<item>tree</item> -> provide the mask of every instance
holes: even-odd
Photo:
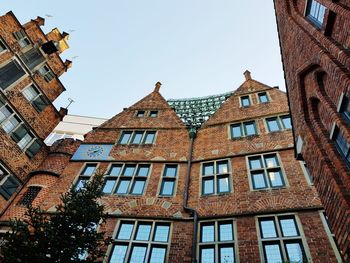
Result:
[[[98,201],[102,194],[101,190],[103,182],[102,175],[96,175],[80,189],[73,188],[68,192],[61,196],[62,203],[56,206],[56,212],[51,215],[47,214],[38,207],[36,208],[29,206],[26,214],[26,218],[22,220],[16,219],[12,220],[10,224],[12,231],[7,233],[4,238],[4,242],[1,248],[1,252],[4,258],[2,262],[9,263],[18,262],[22,263],[83,262],[97,262],[104,254],[102,247],[108,244],[109,240],[105,238],[103,232],[96,233],[96,228],[100,222],[105,220],[106,216],[103,205],[99,204]]]

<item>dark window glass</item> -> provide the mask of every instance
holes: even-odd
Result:
[[[335,136],[333,137],[335,141],[336,147],[338,151],[342,156],[346,158],[349,163],[349,153],[350,145],[347,141],[345,135],[340,131],[338,127],[336,127],[334,132]]]
[[[158,115],[158,111],[150,111],[150,115],[148,116],[153,117],[157,117]]]
[[[132,132],[124,132],[126,131],[122,132],[121,139],[120,137],[119,144],[128,144],[129,140],[131,136]]]
[[[144,144],[152,144],[154,141],[155,136],[155,132],[146,132],[145,138],[144,140]]]
[[[266,119],[268,127],[269,132],[279,131],[280,129],[279,122],[278,124],[278,119],[276,118],[270,118]]]
[[[145,111],[137,111],[137,112],[136,116],[139,117],[144,117],[145,115]]]
[[[23,48],[27,46],[30,45],[30,42],[26,35],[26,34],[23,29],[22,29],[18,31],[13,33],[14,37],[16,38],[18,42],[22,49]]]
[[[258,94],[259,100],[260,103],[264,103],[269,102],[269,100],[266,92],[262,92],[264,93],[260,93]]]
[[[168,242],[169,233],[170,227],[169,225],[161,224],[157,224],[155,230],[154,241],[161,242]]]
[[[143,135],[144,132],[138,131],[139,132],[134,132],[133,137],[131,143],[132,144],[140,144],[142,139]]]
[[[1,182],[0,189],[0,193],[7,201],[17,189],[20,185],[20,182],[13,176],[8,174],[6,170],[1,167],[1,164],[0,167],[0,174]]]
[[[249,96],[244,96],[242,97],[241,98],[241,103],[242,107],[247,107],[251,105]]]
[[[41,189],[41,187],[35,186],[30,186],[27,191],[22,198],[19,203],[21,205],[31,205],[34,200],[40,191]]]
[[[32,157],[37,154],[40,150],[42,145],[41,144],[38,140],[36,140],[27,148],[26,153],[29,157]]]
[[[0,41],[0,53],[4,51],[5,49],[6,51],[6,48],[4,44],[3,45],[2,41]]]
[[[50,82],[53,78],[54,80],[55,76],[53,72],[51,71],[47,65],[45,65],[41,67],[38,70],[39,74],[46,80],[44,81]]]
[[[326,7],[322,5],[318,2],[314,0],[309,0],[307,4],[306,17],[316,26],[320,28],[322,27],[325,13],[326,11]]]
[[[25,72],[20,65],[16,60],[13,60],[5,65],[1,68],[0,69],[0,88],[4,90],[25,75]]]
[[[215,232],[215,227],[214,223],[209,223],[211,224],[202,224],[201,227],[201,242],[214,242]]]
[[[233,124],[235,125],[231,125],[231,133],[233,138],[238,138],[243,136],[241,128],[241,124]]]
[[[122,223],[119,229],[119,231],[117,235],[117,239],[122,240],[127,240],[131,239],[131,235],[134,227],[134,223],[130,222],[125,222],[123,223]]]
[[[31,48],[20,56],[22,60],[30,70],[32,70],[37,66],[46,60],[45,59],[45,58],[40,51],[36,48]]]
[[[141,223],[138,226],[135,240],[148,241],[150,239],[150,235],[152,226],[151,224]]]

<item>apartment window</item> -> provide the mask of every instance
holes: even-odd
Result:
[[[279,216],[260,217],[258,220],[259,222],[260,244],[263,251],[264,257],[265,262],[308,262],[310,261],[306,258],[304,246],[302,241],[303,237],[300,232],[296,219],[294,215],[281,215]]]
[[[248,96],[244,96],[240,97],[241,106],[244,107],[249,107],[251,104],[250,97]]]
[[[334,143],[335,141],[336,148],[341,155],[342,156],[344,157],[348,164],[350,164],[350,145],[347,141],[345,136],[341,130],[337,127],[335,127],[333,138]]]
[[[32,70],[37,66],[43,62],[45,61],[45,57],[44,57],[39,49],[34,47],[32,48],[20,55],[20,56],[22,60],[29,69]]]
[[[118,144],[124,144],[122,145],[133,144],[153,144],[153,143],[155,139],[156,132],[154,131],[123,131],[119,140]]]
[[[256,123],[255,121],[247,121],[249,122],[245,122],[234,124],[231,125],[231,136],[234,140],[234,138],[239,138],[247,136],[256,135],[258,134],[257,130]]]
[[[78,190],[79,190],[85,187],[85,185],[95,173],[96,172],[97,164],[95,163],[91,164],[86,164],[82,171],[81,172],[78,178],[78,179],[75,184],[75,189]]]
[[[0,126],[6,133],[10,135],[13,140],[17,143],[18,147],[30,157],[32,157],[41,149],[41,144],[37,138],[33,135],[9,105],[6,104],[4,100],[3,101],[0,96]]]
[[[18,179],[14,176],[9,173],[7,169],[0,163],[0,193],[7,201],[17,189],[20,185],[20,183]]]
[[[167,164],[164,169],[162,177],[161,185],[160,190],[160,196],[173,196],[176,183],[177,172],[178,170],[178,165]]]
[[[139,117],[145,117],[145,111],[141,110],[140,110],[138,112],[137,110],[136,116]]]
[[[0,68],[0,87],[3,91],[17,81],[26,74],[22,67],[20,65],[17,60],[11,60],[10,62]]]
[[[119,225],[113,241],[113,245],[110,257],[108,261],[110,263],[121,263],[125,262],[142,263],[146,262],[153,263],[165,263],[170,246],[171,224],[167,222],[149,221],[144,221],[122,220]]]
[[[236,243],[237,244],[235,232],[235,225],[233,220],[222,220],[218,221],[210,221],[200,222],[200,237],[198,245],[199,247],[199,263],[208,263],[221,262],[234,263],[238,259]]]
[[[202,195],[209,195],[226,193],[230,193],[230,168],[228,160],[222,160],[218,161],[204,163],[202,165]]]
[[[266,122],[267,126],[269,132],[274,132],[292,128],[291,124],[291,120],[289,115],[285,115],[281,116],[274,117],[268,118],[266,118]]]
[[[112,164],[108,172],[105,176],[105,183],[102,191],[106,194],[131,195],[143,195],[146,183],[146,182],[150,172],[150,164]]]
[[[158,116],[158,111],[150,111],[150,112],[149,116],[154,118]]]
[[[265,103],[269,102],[269,98],[268,97],[267,92],[260,92],[262,93],[258,93],[259,104],[260,103]]]
[[[306,17],[316,26],[320,28],[322,27],[326,10],[326,7],[314,0],[309,0],[307,3],[306,13]]]
[[[340,111],[347,121],[350,122],[350,102],[348,98],[344,97],[344,98],[341,105]]]
[[[1,39],[0,40],[0,53],[6,50],[7,49],[4,43],[3,43]]]
[[[49,82],[53,79],[55,78],[55,74],[51,71],[47,65],[44,65],[38,69],[39,74],[45,79],[45,81]]]
[[[20,46],[23,48],[31,44],[26,34],[23,29],[22,29],[18,31],[13,33],[15,38],[16,38]]]
[[[22,93],[24,96],[38,112],[40,112],[44,110],[46,106],[48,106],[49,103],[48,102],[45,98],[34,85],[30,85],[22,91]]]
[[[305,162],[306,161],[300,161],[300,164],[301,166],[306,179],[309,185],[313,185],[313,181],[314,181],[312,176]]]
[[[36,186],[29,186],[28,189],[22,198],[19,202],[19,205],[31,205],[34,200],[39,193],[42,187]]]
[[[252,184],[252,188],[255,190],[263,189],[280,188],[285,186],[285,182],[279,160],[278,159],[277,154],[265,154],[261,155],[253,156],[248,157],[249,169]]]

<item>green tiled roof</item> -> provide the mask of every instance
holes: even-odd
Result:
[[[199,127],[215,113],[224,101],[225,102],[234,92],[228,92],[228,93],[197,98],[177,99],[170,99],[166,102],[174,109],[176,113],[182,120],[187,126],[193,126],[197,128]]]

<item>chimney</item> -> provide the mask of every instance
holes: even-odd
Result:
[[[36,17],[38,18],[31,20],[38,24],[38,26],[44,26],[45,22],[45,19],[39,16]]]
[[[155,85],[155,89],[154,90],[155,92],[159,92],[160,88],[162,84],[158,81]]]
[[[246,81],[249,80],[253,79],[251,77],[251,72],[248,70],[247,69],[244,73],[244,74]]]

